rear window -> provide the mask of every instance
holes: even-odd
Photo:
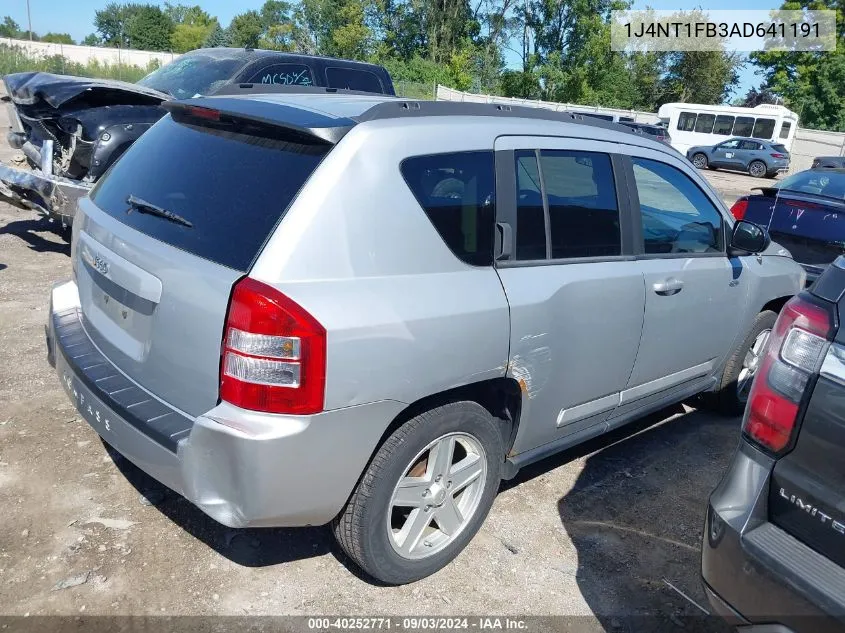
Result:
[[[471,265],[482,266],[492,265],[495,209],[495,182],[493,153],[488,151],[439,154],[415,157],[404,160],[401,165],[401,172],[410,189],[443,240],[458,258]]]
[[[247,270],[270,233],[299,190],[327,152],[327,146],[302,144],[270,135],[259,136],[177,122],[168,115],[139,138],[92,190],[91,199],[102,210],[121,222],[147,235],[198,256],[238,270]],[[131,195],[176,214],[191,223],[191,227],[160,217],[132,210],[126,199]]]
[[[830,171],[803,171],[788,177],[775,186],[782,191],[789,191],[814,194],[831,198],[841,201],[845,201],[845,173]]]
[[[777,152],[787,154],[788,152],[787,148],[782,144],[773,144],[771,147]]]
[[[370,71],[338,67],[327,67],[326,71],[327,83],[328,87],[370,92],[377,93],[384,93],[384,89],[378,76]]]

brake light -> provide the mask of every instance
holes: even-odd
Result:
[[[219,110],[200,106],[188,106],[185,111],[190,115],[199,118],[216,121],[220,121],[221,114]]]
[[[780,201],[785,204],[793,207],[805,209],[810,208],[821,208],[823,206],[815,203],[796,200],[785,198],[781,198]]]
[[[794,434],[800,403],[809,380],[818,370],[818,366],[825,352],[832,327],[831,315],[823,308],[809,302],[800,296],[795,296],[786,304],[776,322],[763,354],[759,371],[753,382],[749,398],[749,408],[743,431],[746,436],[762,447],[774,453],[782,452],[789,444]]]
[[[313,414],[323,411],[326,367],[326,332],[322,325],[300,306],[273,287],[245,277],[235,285],[230,303],[224,335],[220,374],[220,396],[222,400],[245,409],[272,413]]]
[[[779,159],[785,158],[788,157],[784,154],[780,153],[771,153],[770,156],[774,158]]]
[[[730,209],[731,214],[738,220],[742,220],[746,214],[748,206],[748,202],[747,198],[739,198]]]

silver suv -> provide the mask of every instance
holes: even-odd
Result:
[[[385,97],[313,93],[200,98],[165,104],[170,113],[142,136],[80,202],[72,242],[73,279],[53,288],[48,329],[48,355],[81,414],[104,440],[137,465],[227,527],[331,525],[342,547],[366,572],[386,583],[406,583],[433,573],[454,558],[480,528],[503,478],[512,478],[519,468],[668,405],[705,392],[705,401],[731,414],[741,411],[760,350],[780,306],[803,286],[804,271],[756,225],[734,220],[708,183],[677,152],[616,125],[569,114],[496,105],[402,101]]]

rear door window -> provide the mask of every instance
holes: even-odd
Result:
[[[609,155],[595,152],[563,150],[542,150],[539,154],[539,163],[535,151],[520,150],[515,153],[517,199],[516,260],[564,259],[617,256],[621,254],[621,239],[619,215],[612,164]]]
[[[251,78],[247,80],[247,83],[256,83],[278,85],[290,85],[309,86],[313,85],[313,78],[310,70],[307,66],[300,64],[283,63],[271,65],[264,68],[255,73]]]
[[[516,260],[537,260],[546,259],[547,255],[546,228],[542,189],[536,152],[532,150],[520,150],[515,153],[515,161],[517,192],[516,208],[517,212],[516,243]]]
[[[285,139],[277,130],[266,135],[246,134],[231,130],[217,130],[187,122],[178,122],[167,115],[136,141],[92,190],[91,199],[99,208],[121,222],[156,239],[201,257],[238,270],[247,271],[268,236],[307,179],[328,151],[326,144],[304,144]],[[126,201],[130,195],[177,214],[193,225],[189,227],[163,218],[133,210]]]
[[[336,67],[327,67],[326,71],[327,83],[328,87],[370,92],[377,93],[384,93],[384,88],[378,76],[370,71],[350,68]]]
[[[540,165],[548,206],[552,253],[552,259],[612,256],[621,255],[621,240],[619,214],[610,155],[581,151],[543,150],[540,156]]]
[[[786,121],[782,123],[781,129],[779,134],[779,138],[788,138],[791,126],[791,123]]]
[[[408,186],[443,240],[456,256],[466,263],[478,266],[492,265],[495,212],[495,178],[493,153],[488,151],[450,153],[413,157],[404,160],[401,165],[401,172]]]

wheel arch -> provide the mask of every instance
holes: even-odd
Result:
[[[498,421],[505,448],[504,460],[511,449],[517,434],[521,415],[522,401],[522,392],[517,381],[509,377],[500,377],[460,386],[425,396],[410,404],[397,415],[386,428],[372,452],[373,456],[388,437],[404,423],[422,412],[450,403],[464,401],[475,402],[482,406]]]
[[[769,302],[762,306],[759,312],[770,310],[774,312],[775,314],[779,314],[784,305],[788,302],[791,296],[785,296],[770,300]]]

